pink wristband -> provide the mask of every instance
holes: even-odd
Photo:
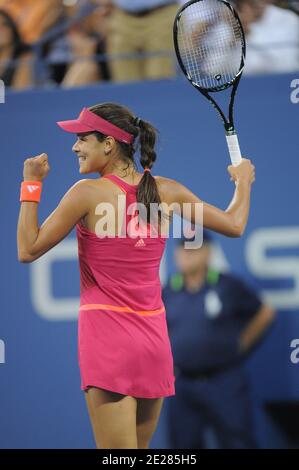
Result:
[[[21,184],[20,198],[20,202],[40,202],[41,193],[42,189],[42,182],[40,181],[23,181]]]

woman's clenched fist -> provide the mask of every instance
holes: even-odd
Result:
[[[34,157],[26,159],[24,163],[24,167],[23,176],[25,181],[42,181],[49,174],[50,168],[48,161],[48,156],[46,153],[42,153],[41,155]]]

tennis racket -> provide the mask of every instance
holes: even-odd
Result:
[[[191,0],[182,6],[178,12],[175,19],[173,29],[174,46],[179,64],[183,72],[191,84],[209,100],[217,111],[224,124],[229,152],[232,164],[236,167],[242,160],[237,134],[234,125],[234,104],[236,92],[240,81],[245,63],[246,47],[244,32],[239,17],[230,3],[224,0]],[[230,98],[228,118],[224,113],[210,93],[222,91],[232,87]]]

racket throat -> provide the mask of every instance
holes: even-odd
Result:
[[[236,132],[234,128],[234,125],[232,123],[226,122],[225,121],[224,125],[226,133],[227,136],[236,134]]]

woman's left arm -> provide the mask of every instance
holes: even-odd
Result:
[[[48,251],[66,237],[80,219],[88,213],[88,198],[90,185],[88,180],[80,180],[71,187],[62,198],[58,206],[49,216],[39,228],[38,222],[38,202],[21,202],[17,231],[18,260],[25,263],[29,263],[35,260]],[[24,164],[24,181],[42,181],[47,175],[50,170],[46,153],[39,156],[27,159]]]

